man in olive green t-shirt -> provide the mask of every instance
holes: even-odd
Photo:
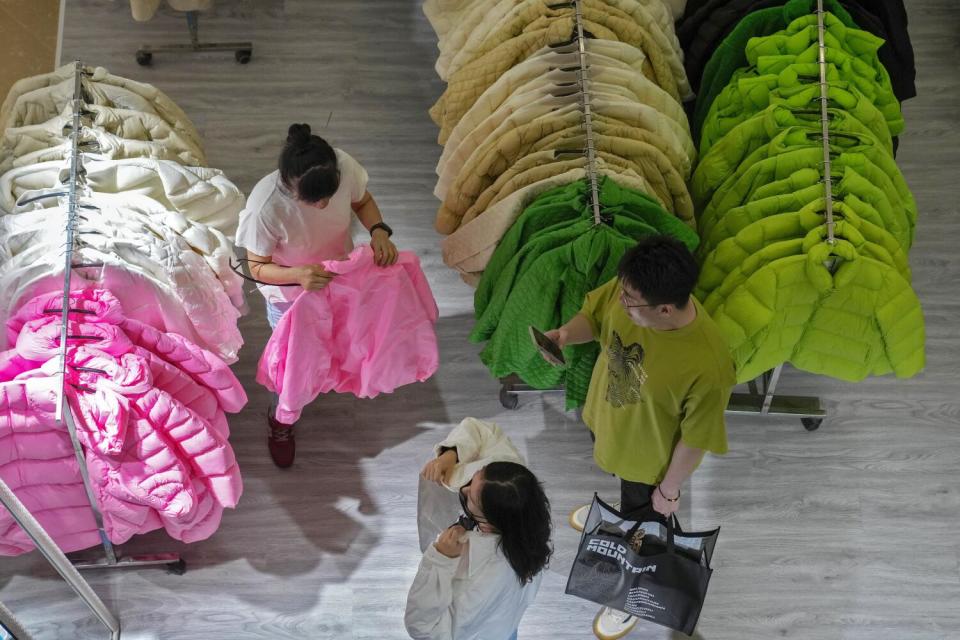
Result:
[[[617,476],[621,482],[621,512],[626,514],[651,504],[656,511],[668,516],[678,510],[681,486],[699,465],[706,451],[724,455],[727,449],[724,413],[735,379],[734,363],[719,329],[692,294],[700,269],[685,245],[667,236],[650,236],[623,255],[616,278],[588,294],[580,312],[560,328],[546,334],[561,346],[599,340],[601,350],[591,380],[582,417],[595,438],[594,457],[601,469]],[[636,625],[637,618],[605,607],[594,622],[594,631],[599,638],[618,637]],[[571,524],[581,530],[589,509],[589,504],[571,514]]]

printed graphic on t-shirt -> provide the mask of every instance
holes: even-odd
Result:
[[[613,331],[613,341],[607,348],[609,378],[606,393],[606,401],[616,408],[621,408],[627,405],[642,402],[642,388],[647,379],[647,374],[643,366],[644,352],[642,347],[638,342],[625,347],[617,331]]]

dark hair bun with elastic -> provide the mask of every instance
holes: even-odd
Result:
[[[311,128],[308,124],[300,123],[290,125],[286,142],[291,145],[302,146],[309,144],[311,140]]]
[[[282,182],[288,187],[296,187],[297,197],[305,202],[312,203],[331,197],[339,188],[340,175],[335,150],[322,138],[311,133],[311,127],[303,122],[289,125],[287,139],[279,159],[279,171]]]

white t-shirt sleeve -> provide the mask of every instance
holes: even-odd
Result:
[[[359,202],[362,198],[367,189],[368,175],[363,166],[347,153],[337,148],[336,152],[338,156],[338,166],[341,176],[341,184],[345,184],[349,187],[350,203]]]
[[[278,172],[275,171],[262,179],[257,183],[247,199],[245,208],[241,211],[235,241],[236,245],[261,256],[273,256],[281,237],[276,224],[275,214],[270,205],[271,199],[275,189]]]
[[[235,241],[236,245],[246,249],[259,256],[272,256],[277,248],[278,238],[267,222],[262,210],[253,211],[249,209],[241,211],[240,219]]]

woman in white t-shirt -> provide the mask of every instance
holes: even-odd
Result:
[[[308,124],[294,124],[289,127],[286,143],[279,158],[279,169],[262,178],[253,189],[241,214],[236,239],[237,246],[245,248],[252,276],[262,283],[258,287],[266,300],[267,318],[272,330],[302,291],[323,289],[334,276],[319,264],[326,260],[345,258],[353,248],[350,226],[353,214],[371,234],[370,244],[378,266],[389,266],[397,261],[397,249],[389,238],[393,231],[383,221],[379,208],[367,188],[367,173],[361,165],[344,151],[332,147],[320,137],[312,134]],[[280,467],[288,467],[293,463],[295,452],[293,425],[280,423],[275,419],[276,399],[274,395],[268,414],[268,447],[273,461]]]

